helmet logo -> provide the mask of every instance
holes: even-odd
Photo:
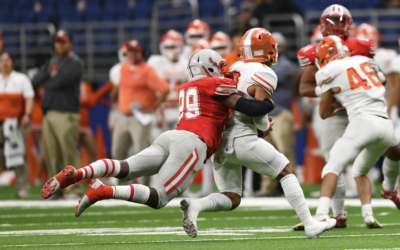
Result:
[[[259,51],[254,51],[254,56],[259,56],[264,55],[264,51],[262,50],[257,50]]]
[[[335,55],[335,50],[333,48],[329,48],[329,54],[333,55],[334,53]]]

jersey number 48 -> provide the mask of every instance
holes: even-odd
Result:
[[[200,116],[201,113],[200,108],[200,100],[199,93],[196,87],[190,87],[185,94],[185,90],[180,90],[179,93],[179,111],[180,113],[179,117],[179,121],[184,115],[186,119],[194,119]]]
[[[370,89],[373,87],[368,83],[372,83],[373,86],[377,87],[381,87],[383,86],[376,75],[371,66],[368,62],[366,62],[361,64],[360,63],[359,67],[364,74],[369,80],[362,78],[359,74],[356,69],[352,67],[347,69],[347,74],[351,89],[353,90],[361,87],[365,89],[366,90]]]

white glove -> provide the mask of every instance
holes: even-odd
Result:
[[[315,89],[315,93],[317,97],[321,97],[322,95],[322,91],[321,87],[317,85]]]

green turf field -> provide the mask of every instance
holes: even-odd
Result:
[[[198,224],[200,233],[197,238],[193,239],[187,236],[181,227],[181,213],[179,207],[167,207],[157,211],[144,207],[91,207],[79,218],[74,217],[74,208],[0,208],[0,248],[11,249],[383,249],[400,247],[400,212],[394,208],[374,208],[375,217],[384,225],[384,229],[366,229],[361,218],[361,209],[357,207],[346,207],[349,213],[347,229],[337,229],[324,233],[319,239],[313,240],[306,239],[304,232],[294,232],[290,230],[291,226],[300,221],[292,210],[269,210],[265,207],[244,207],[231,212],[209,213],[201,214]]]

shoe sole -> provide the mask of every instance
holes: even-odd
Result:
[[[41,195],[43,199],[47,199],[51,197],[55,194],[62,190],[60,187],[60,184],[56,177],[61,174],[67,177],[69,177],[73,175],[75,171],[75,168],[71,166],[68,166],[64,168],[63,167],[62,171],[52,178],[46,182],[42,189]]]
[[[321,234],[327,231],[329,231],[333,229],[334,227],[333,225],[331,228],[327,228],[323,230],[323,231],[316,235],[312,237],[310,237],[306,236],[310,239],[314,239],[319,238]]]
[[[370,229],[372,229],[383,228],[383,227],[380,223],[375,220],[375,221],[367,223],[365,223],[367,228]]]
[[[197,235],[197,231],[196,227],[193,222],[187,215],[187,213],[189,205],[186,200],[183,200],[179,203],[181,204],[181,208],[183,215],[183,217],[182,224],[185,231],[191,238],[195,238]]]
[[[79,201],[77,208],[75,212],[75,216],[78,217],[88,208],[92,205],[92,201],[90,199],[87,195],[84,195]]]
[[[303,223],[300,223],[292,227],[293,231],[304,231],[305,229]]]

